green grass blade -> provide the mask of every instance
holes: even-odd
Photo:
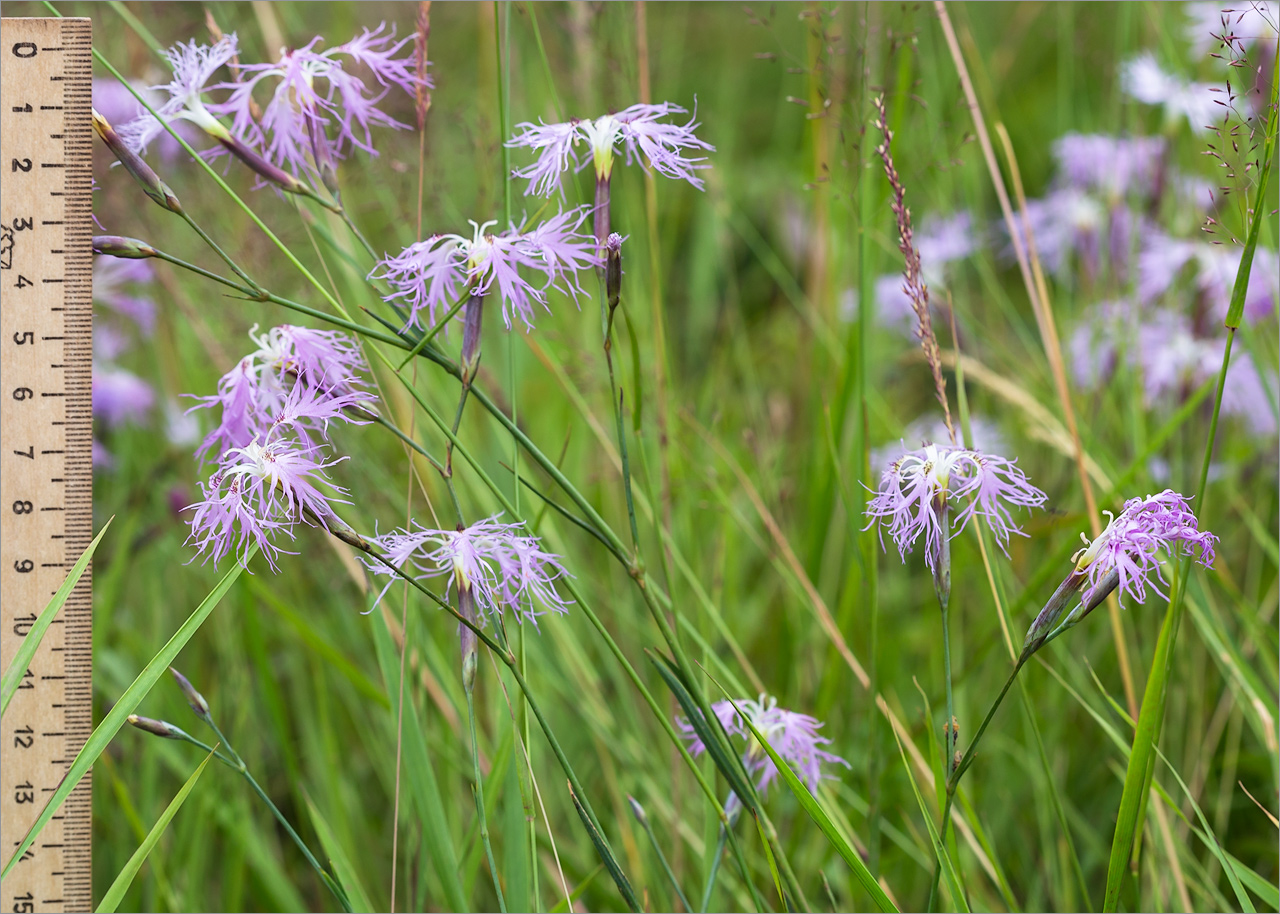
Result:
[[[820,802],[755,727],[747,716],[739,710],[739,716],[751,730],[756,739],[769,755],[777,768],[780,776],[790,789],[806,812],[849,866],[859,883],[872,898],[878,910],[897,912],[897,908],[885,893],[858,853],[840,834]]]
[[[96,910],[100,912],[115,912],[137,873],[200,778],[214,755],[210,753],[198,766],[168,805],[124,867],[119,873],[105,894]]]
[[[326,857],[340,886],[347,896],[353,911],[362,912],[373,912],[381,909],[373,904],[358,877],[350,859],[335,837],[331,828],[310,797],[305,796],[308,811]]]
[[[99,543],[112,522],[113,516],[104,526],[70,570],[65,580],[39,615],[21,644],[0,681],[0,716],[4,713],[16,691],[48,628],[69,597],[88,565]]]
[[[905,770],[929,834],[934,853],[941,866],[942,871],[947,881],[948,888],[957,910],[968,914],[969,908],[955,867],[943,844],[915,778],[899,737],[895,728],[894,733]]]
[[[245,569],[245,565],[237,562],[208,595],[122,694],[90,736],[68,769],[67,773],[44,807],[29,831],[6,863],[0,878],[7,876],[14,865],[23,855],[127,720],[156,683],[166,672],[184,646],[188,643]],[[256,544],[249,551],[245,564],[257,554]]]

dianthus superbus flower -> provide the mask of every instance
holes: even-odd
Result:
[[[1168,586],[1161,569],[1162,561],[1181,555],[1193,556],[1203,566],[1210,567],[1214,560],[1215,534],[1199,529],[1199,523],[1186,498],[1169,488],[1156,495],[1129,499],[1119,515],[1114,516],[1101,534],[1072,557],[1074,567],[1033,623],[1024,642],[1024,658],[1061,632],[1079,622],[1112,592],[1117,590],[1121,605],[1127,596],[1142,604],[1146,599],[1148,588],[1167,598],[1160,586]],[[1078,592],[1079,602],[1064,619],[1063,614]]]
[[[154,87],[155,91],[168,96],[161,104],[152,106],[165,121],[188,120],[214,138],[229,137],[229,131],[217,118],[221,107],[204,101],[204,95],[214,74],[239,52],[235,33],[224,36],[212,45],[202,45],[193,40],[186,44],[179,42],[161,54],[173,69],[171,82]],[[163,124],[148,112],[144,111],[133,120],[121,126],[117,132],[129,147],[140,154],[145,153],[149,144],[162,134],[167,135]]]
[[[866,506],[867,528],[879,521],[887,526],[903,560],[922,534],[925,538],[926,563],[932,571],[942,550],[943,540],[959,533],[973,516],[985,517],[1002,551],[1013,533],[1023,535],[1012,519],[1009,507],[1037,507],[1045,503],[1046,495],[1031,484],[1013,461],[957,446],[930,444],[902,455],[884,471],[878,492]],[[964,506],[952,513],[951,505]]]
[[[559,556],[542,550],[539,538],[526,535],[523,523],[509,524],[499,522],[494,516],[456,530],[438,530],[417,525],[374,538],[373,542],[384,552],[391,563],[420,579],[447,576],[448,590],[468,591],[482,611],[481,624],[487,615],[512,610],[519,620],[534,619],[546,611],[567,613],[567,603],[555,590],[554,581],[567,574]],[[364,560],[374,574],[394,575],[388,567],[377,560]]]
[[[423,326],[419,315],[425,308],[428,326],[434,326],[439,318],[454,305],[462,294],[481,297],[495,291],[501,298],[503,318],[508,330],[512,324],[512,312],[531,330],[536,304],[547,310],[547,290],[555,287],[575,298],[584,293],[577,274],[599,263],[590,237],[578,232],[589,211],[584,206],[560,213],[526,232],[513,226],[498,235],[488,231],[496,222],[472,223],[473,235],[437,234],[404,249],[400,254],[382,259],[370,275],[384,279],[394,290],[386,300],[409,307],[409,324]],[[520,276],[520,267],[542,275],[545,281],[539,286]]]
[[[832,741],[817,734],[823,724],[814,717],[778,707],[775,698],[762,694],[756,699],[738,699],[736,704],[779,756],[795,768],[798,776],[815,792],[824,776],[821,766],[828,764],[850,765],[844,759],[821,748]],[[731,700],[712,703],[712,709],[727,733],[744,739],[747,744],[741,760],[749,776],[754,779],[757,790],[763,795],[779,774],[776,765],[743,721]],[[696,757],[707,748],[689,720],[678,717],[676,723],[689,743],[689,751]],[[727,805],[737,806],[739,800],[733,795]]]
[[[700,190],[704,184],[695,171],[709,167],[703,158],[689,158],[685,153],[690,150],[714,151],[714,147],[699,139],[693,132],[699,126],[692,118],[684,125],[660,122],[659,118],[685,113],[685,108],[668,102],[658,104],[636,104],[614,114],[550,125],[525,122],[517,125],[519,132],[506,145],[513,147],[530,147],[539,154],[533,165],[513,171],[513,176],[530,179],[526,194],[547,196],[559,189],[564,172],[584,168],[588,162],[593,162],[598,181],[607,181],[610,177],[615,155],[621,145],[629,164],[636,157],[664,176],[687,181]],[[591,149],[591,159],[579,158],[576,146],[584,141]]]

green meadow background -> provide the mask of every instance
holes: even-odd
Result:
[[[377,160],[357,155],[339,168],[344,203],[376,249],[392,253],[432,231],[469,232],[466,221],[503,218],[502,82],[508,80],[510,123],[598,115],[648,97],[697,108],[698,135],[715,145],[705,192],[620,165],[614,171],[613,227],[628,236],[617,357],[646,567],[670,594],[685,649],[737,697],[766,693],[823,721],[829,749],[850,761],[820,791],[841,829],[901,908],[925,907],[934,857],[913,781],[936,823],[943,685],[939,611],[922,555],[885,554],[861,517],[871,453],[938,414],[931,377],[913,341],[849,307],[901,264],[887,183],[874,153],[871,99],[885,93],[898,165],[916,224],[968,210],[983,227],[1001,215],[938,19],[931,4],[434,3],[430,10],[431,105],[420,160],[417,130],[376,132]],[[419,595],[396,585],[379,608],[350,549],[303,527],[276,575],[256,558],[177,659],[250,769],[311,847],[340,864],[374,910],[389,908],[394,844],[396,910],[494,910],[497,901],[478,831],[455,623]],[[1120,904],[1140,910],[1239,909],[1194,809],[1198,806],[1223,848],[1272,886],[1252,902],[1274,908],[1277,859],[1277,808],[1277,443],[1224,418],[1200,523],[1222,537],[1215,569],[1191,574],[1142,840]],[[1099,910],[1133,728],[1166,603],[1155,595],[1118,613],[1127,670],[1106,607],[1039,655],[997,717],[963,786],[956,862],[973,910]],[[96,520],[116,518],[94,561],[95,712],[101,716],[226,571],[193,561],[179,507],[194,501],[201,476],[190,446],[170,444],[159,400],[206,393],[249,347],[248,329],[309,320],[157,264],[157,330],[117,360],[160,392],[150,423],[99,433],[117,464],[96,478]],[[998,430],[1002,448],[1049,497],[1045,510],[1021,515],[1027,534],[987,566],[972,532],[954,541],[952,656],[961,744],[965,746],[1011,667],[1003,626],[1015,645],[1068,568],[1090,520],[1045,349],[1017,269],[994,230],[973,257],[948,266],[947,287],[965,357],[967,412]],[[1119,64],[1147,48],[1188,74],[1221,78],[1220,63],[1185,64],[1186,12],[1177,4],[1016,3],[949,7],[989,125],[1006,128],[1028,197],[1041,196],[1053,176],[1052,140],[1068,132],[1167,135],[1181,167],[1212,177],[1205,138],[1120,93]],[[676,878],[697,904],[712,862],[718,820],[653,715],[579,608],[517,630],[530,680],[643,904],[656,911],[680,905],[627,796],[642,803]],[[477,698],[489,833],[509,910],[565,910],[564,884],[579,911],[624,908],[573,808],[563,774],[506,673],[482,653]],[[530,335],[487,321],[481,383],[624,537],[627,524],[597,308],[556,295]],[[265,807],[233,771],[211,764],[125,894],[120,910],[330,910],[335,902]],[[245,62],[321,35],[335,45],[384,20],[411,34],[419,7],[408,3],[127,3],[60,4],[61,13],[93,18],[96,47],[124,74],[155,83],[168,78],[148,41],[210,40],[208,22],[237,33]],[[588,602],[664,708],[679,710],[645,651],[666,648],[627,571],[538,495],[567,500],[474,402],[459,437],[571,571]],[[1071,392],[1100,510],[1166,487],[1194,494],[1208,431],[1208,409],[1144,404],[1140,379],[1123,371],[1099,390]],[[105,891],[204,754],[126,727],[94,767],[94,886]],[[342,515],[361,532],[453,516],[437,474],[376,425],[338,430],[335,480],[352,491]],[[355,316],[390,315],[360,278],[372,265],[328,214],[279,197],[220,159],[227,180]],[[151,158],[186,207],[250,274],[279,294],[325,310],[317,293],[192,161]],[[765,804],[814,910],[864,909],[872,899],[781,782]],[[143,238],[211,270],[221,265],[185,225],[149,202],[99,148],[97,213],[106,231]],[[747,816],[737,826],[748,872],[725,856],[710,909],[737,910],[781,906],[761,837]],[[1089,283],[1047,277],[1063,346],[1089,304],[1125,291],[1114,276]],[[388,373],[377,371],[387,410],[434,453],[445,441]],[[453,415],[457,381],[420,359],[402,372],[441,414]],[[205,736],[175,685],[163,679],[138,710]],[[469,518],[500,510],[492,494],[464,464],[456,479]],[[398,822],[394,821],[399,646],[408,645]],[[1268,372],[1278,364],[1275,318],[1240,332]],[[1169,231],[1193,238],[1197,217],[1170,207],[1152,215]],[[566,203],[590,202],[590,170],[567,184]],[[5,15],[45,15],[38,4],[10,2]],[[513,213],[539,209],[511,183]],[[412,124],[412,100],[397,97],[391,111]],[[1152,443],[1169,476],[1152,479]],[[1274,217],[1259,244],[1276,249]],[[902,723],[903,755],[887,715]],[[948,358],[953,335],[937,323]]]

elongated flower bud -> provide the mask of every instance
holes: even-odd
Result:
[[[610,214],[611,199],[609,174],[605,173],[602,177],[598,174],[595,195],[595,202],[593,212],[593,226],[598,250],[605,247],[607,238],[610,234],[611,219]]]
[[[462,660],[462,675],[464,687],[468,695],[473,690],[478,663],[476,634],[471,628],[459,622],[460,647]],[[474,595],[470,586],[464,583],[459,588],[459,612],[472,623],[478,623]]]
[[[148,733],[169,739],[183,739],[186,732],[168,722],[144,717],[134,714],[130,714],[126,721],[136,728]]]
[[[619,303],[622,274],[622,263],[621,250],[623,239],[617,232],[609,234],[605,243],[606,259],[606,290],[610,315]]]
[[[641,804],[632,796],[628,795],[627,799],[634,817],[642,826],[647,826],[647,813]]]
[[[1025,659],[1038,650],[1046,643],[1080,622],[1112,593],[1119,584],[1119,572],[1112,568],[1097,584],[1084,600],[1067,614],[1066,610],[1088,582],[1087,574],[1075,570],[1062,582],[1033,622],[1027,633],[1021,655]]]
[[[161,206],[175,213],[182,213],[182,207],[173,191],[166,185],[137,153],[129,149],[109,122],[96,109],[91,112],[95,131],[105,144],[151,199]]]
[[[233,135],[216,136],[222,145],[248,167],[263,178],[286,192],[308,196],[315,196],[311,189],[297,178],[272,163],[254,151]]]
[[[481,293],[472,293],[464,309],[464,325],[461,355],[461,365],[464,383],[469,383],[473,381],[480,362],[480,348],[484,301],[485,295]]]
[[[92,249],[95,254],[100,254],[127,259],[144,259],[158,256],[156,249],[149,244],[141,240],[124,236],[106,235],[98,235],[92,237]]]
[[[210,715],[209,705],[204,698],[182,674],[171,666],[169,671],[173,675],[194,713],[203,719],[208,719]]]

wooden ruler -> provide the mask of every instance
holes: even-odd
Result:
[[[37,617],[92,539],[92,264],[91,25],[88,19],[4,18],[0,23],[0,505],[0,667],[6,668]],[[90,576],[87,571],[45,636],[0,724],[0,860],[7,862],[92,730],[92,645]],[[0,911],[91,911],[91,788],[86,776],[0,887]]]

